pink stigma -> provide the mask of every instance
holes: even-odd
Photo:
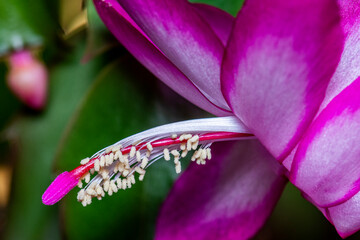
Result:
[[[59,175],[51,184],[44,193],[42,197],[42,202],[46,205],[52,205],[56,203],[60,200],[71,190],[78,184],[80,177],[74,175],[66,171]]]

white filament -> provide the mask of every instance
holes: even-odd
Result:
[[[198,133],[217,132],[227,132],[242,133],[246,133],[251,134],[250,130],[237,118],[232,116],[226,116],[228,117],[223,117],[207,118],[191,120],[177,122],[164,125],[152,128],[136,134],[121,140],[99,151],[91,157],[94,157],[104,152],[105,150],[118,145],[127,146],[132,144],[135,142],[142,142],[146,141],[150,139],[153,141],[160,138],[164,136],[170,136],[174,134],[193,133],[200,134]]]

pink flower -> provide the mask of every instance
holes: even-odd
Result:
[[[254,235],[267,218],[279,197],[286,182],[285,175],[303,192],[305,197],[321,210],[343,238],[360,229],[360,165],[358,160],[360,136],[360,14],[359,1],[340,1],[322,0],[318,1],[248,0],[235,19],[218,9],[208,6],[173,0],[104,0],[93,0],[103,21],[122,44],[145,66],[167,85],[198,106],[218,116],[229,116],[167,125],[140,133],[119,142],[83,161],[83,165],[72,171],[61,174],[42,196],[44,204],[54,204],[74,187],[80,178],[90,181],[87,171],[100,171],[84,190],[79,191],[78,199],[86,206],[94,196],[101,198],[107,192],[111,194],[134,183],[132,172],[137,171],[142,179],[145,173],[145,168],[164,154],[165,159],[169,159],[167,148],[171,147],[177,173],[181,155],[191,149],[194,143],[202,145],[193,157],[202,167],[192,165],[179,178],[164,204],[159,217],[156,234],[156,239],[247,239]],[[211,153],[209,147],[213,142],[236,139],[244,140],[213,144]],[[170,138],[173,133],[186,134],[179,137]],[[253,133],[259,141],[250,137],[248,133]],[[198,139],[187,146],[193,137]],[[135,147],[130,144],[141,142]],[[280,167],[274,159],[285,167]]]
[[[20,50],[22,51],[13,52],[9,57],[9,71],[7,77],[7,82],[9,87],[20,100],[30,107],[38,110],[43,108],[46,103],[47,88],[48,80],[47,71],[44,65],[35,58],[30,51],[26,50]]]

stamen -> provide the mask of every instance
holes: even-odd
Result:
[[[139,179],[139,181],[143,181],[145,174],[140,174]]]
[[[84,165],[89,162],[90,158],[84,158],[86,159],[81,160],[80,164],[83,165]]]
[[[105,165],[105,156],[101,156],[100,159],[100,167],[104,167]]]
[[[125,190],[127,186],[127,182],[126,179],[123,179],[122,182],[122,189]]]
[[[149,143],[146,145],[148,150],[151,152],[153,149],[152,145],[150,144],[152,143]]]
[[[149,158],[145,157],[142,159],[141,166],[140,164],[141,168],[145,169],[145,168],[148,163],[148,159]]]
[[[99,161],[100,163],[99,159],[96,159],[94,163],[94,170],[98,172],[100,169],[100,165]]]
[[[56,203],[74,187],[77,185],[81,188],[83,187],[82,179],[88,184],[78,192],[77,200],[84,206],[89,205],[94,197],[101,199],[107,193],[111,195],[121,189],[131,188],[135,182],[135,178],[134,174],[138,174],[139,181],[143,181],[148,167],[163,156],[166,161],[174,158],[175,172],[179,174],[181,171],[181,164],[180,159],[186,157],[189,151],[196,150],[190,159],[201,165],[206,164],[206,160],[210,160],[212,156],[210,147],[213,142],[241,139],[246,139],[254,137],[239,122],[236,118],[232,117],[187,121],[154,128],[127,138],[104,149],[99,151],[90,158],[86,158],[80,161],[81,165],[70,172],[66,172],[58,176],[45,192],[43,196],[43,202],[48,205]],[[91,180],[91,174],[98,173]]]
[[[124,177],[127,177],[129,173],[130,173],[128,169],[125,169],[122,173],[123,178]]]
[[[211,150],[212,149],[208,148],[206,149],[207,153],[207,159],[210,160],[211,160],[212,157]]]
[[[181,171],[181,166],[180,162],[177,162],[175,165],[175,169],[177,174],[179,174]]]
[[[168,149],[166,147],[163,151],[164,157],[165,160],[168,161],[170,160],[170,154]]]
[[[188,150],[186,149],[182,151],[181,156],[183,158],[185,158],[187,156]]]
[[[87,173],[83,178],[85,179],[85,183],[89,183],[90,179],[90,173]]]
[[[139,163],[141,160],[141,156],[140,151],[137,151],[136,154],[136,158]]]
[[[130,154],[130,158],[134,157],[136,152],[136,148],[137,147],[133,146],[131,148]]]
[[[174,157],[179,157],[180,155],[180,153],[176,150],[172,150],[171,153]]]

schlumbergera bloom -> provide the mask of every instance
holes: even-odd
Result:
[[[31,108],[39,110],[43,108],[46,103],[47,89],[48,82],[47,70],[45,66],[35,57],[31,51],[24,49],[11,53],[8,58],[9,71],[7,75],[7,83],[9,87],[20,100]]]
[[[335,227],[342,237],[346,237],[360,229],[360,163],[357,158],[360,154],[360,94],[360,1],[310,0],[285,1],[281,0],[247,0],[235,19],[218,9],[205,5],[193,4],[180,0],[94,0],[98,13],[106,25],[123,45],[145,66],[172,89],[198,106],[220,117],[181,122],[154,128],[127,138],[83,160],[81,166],[58,176],[43,195],[43,203],[54,204],[83,179],[88,184],[78,193],[78,200],[85,205],[90,203],[92,197],[100,197],[131,186],[135,182],[134,173],[139,173],[139,180],[143,179],[147,166],[163,156],[167,160],[173,158],[177,173],[181,170],[180,159],[194,149],[192,160],[203,166],[191,165],[178,179],[160,211],[155,238],[160,239],[247,239],[254,235],[270,214],[286,183],[286,177],[300,189],[305,197],[316,206]],[[91,179],[89,175],[96,172],[96,176]]]

